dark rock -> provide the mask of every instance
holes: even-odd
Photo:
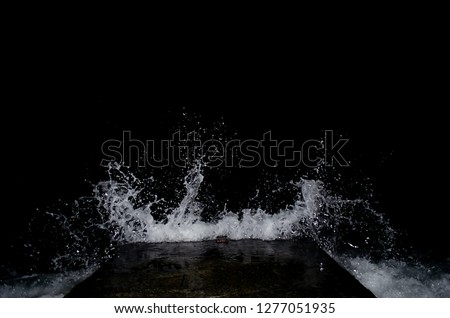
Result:
[[[240,240],[231,241],[227,244],[218,244],[214,241],[175,243],[141,243],[125,245],[116,257],[83,282],[71,290],[65,297],[153,297],[157,298],[172,297],[330,297],[375,297],[372,293],[364,287],[350,274],[341,267],[315,244],[308,241],[278,241]]]

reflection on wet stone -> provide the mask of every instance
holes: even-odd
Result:
[[[312,242],[304,240],[300,241],[279,241],[242,240],[231,241],[227,244],[218,244],[214,241],[175,243],[141,243],[125,245],[117,256],[88,279],[74,288],[66,297],[373,297],[372,293],[362,286],[359,282]]]

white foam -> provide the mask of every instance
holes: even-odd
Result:
[[[412,265],[401,261],[393,260],[382,261],[378,263],[372,262],[364,258],[357,257],[355,258],[339,258],[340,263],[362,283],[367,288],[373,292],[375,296],[387,298],[401,298],[450,297],[450,274],[420,265]]]
[[[0,297],[9,298],[61,298],[70,291],[73,287],[93,274],[97,268],[92,268],[75,271],[67,271],[62,273],[46,274],[37,274],[18,277],[5,282],[0,287]]]
[[[178,207],[168,212],[165,220],[161,221],[154,220],[152,202],[140,208],[134,208],[132,202],[140,192],[128,184],[110,181],[99,184],[97,195],[108,215],[108,219],[103,226],[112,229],[114,239],[123,242],[165,242],[198,241],[212,239],[219,235],[226,235],[233,239],[246,239],[250,238],[267,240],[282,239],[288,239],[299,233],[299,225],[301,221],[308,223],[315,217],[319,208],[317,204],[322,196],[321,192],[322,186],[321,181],[307,180],[302,180],[299,184],[301,195],[292,206],[275,214],[271,214],[259,209],[245,209],[237,213],[228,211],[218,211],[219,218],[212,222],[205,222],[200,219],[201,207],[196,200],[203,178],[201,171],[201,166],[195,166],[188,174],[185,180],[186,193]]]

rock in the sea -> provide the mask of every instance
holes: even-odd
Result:
[[[307,241],[281,241],[244,240],[234,241],[230,240],[228,244],[219,244],[215,241],[176,243],[138,243],[123,246],[117,256],[90,277],[72,289],[65,297],[153,297],[157,298],[194,297],[294,297],[375,297],[372,293],[363,286],[350,274],[342,268],[313,242]]]

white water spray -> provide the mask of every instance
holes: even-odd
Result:
[[[414,266],[392,259],[375,262],[366,256],[363,252],[372,248],[391,250],[393,245],[394,232],[382,215],[374,210],[363,200],[347,200],[328,194],[322,181],[302,179],[295,184],[299,192],[292,204],[278,211],[267,211],[257,208],[250,208],[237,211],[216,211],[216,218],[211,221],[202,220],[203,205],[198,199],[204,178],[202,163],[196,163],[187,173],[184,179],[184,193],[179,203],[170,207],[160,204],[168,201],[155,195],[145,201],[138,197],[142,191],[152,187],[156,181],[152,178],[144,182],[118,165],[110,165],[110,179],[96,184],[93,201],[97,203],[94,210],[95,218],[82,221],[83,226],[80,230],[73,224],[67,224],[73,221],[76,223],[85,218],[79,210],[69,218],[51,213],[57,219],[64,220],[63,228],[75,239],[76,247],[72,247],[65,255],[56,255],[54,262],[60,264],[62,260],[85,257],[81,250],[85,242],[97,242],[96,229],[108,234],[111,243],[120,244],[135,242],[174,242],[211,240],[220,235],[227,235],[231,240],[248,239],[260,239],[264,240],[287,239],[306,236],[312,239],[332,257],[352,274],[378,297],[450,297],[450,274],[446,272],[432,273],[431,269],[420,266]],[[97,267],[99,263],[93,262],[90,268],[81,271],[77,277],[76,271],[68,271],[56,274],[53,280],[48,277],[30,277],[13,281],[0,287],[0,295],[4,297],[17,297],[60,296]],[[361,254],[353,257],[340,253],[339,247],[344,246]],[[165,215],[162,219],[154,215]],[[65,267],[58,265],[63,271]],[[162,184],[156,183],[156,188]]]

